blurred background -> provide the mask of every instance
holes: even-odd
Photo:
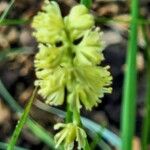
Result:
[[[41,9],[42,0],[16,0],[11,6],[4,20],[0,24],[0,78],[1,82],[0,87],[0,139],[1,149],[5,149],[2,143],[7,143],[9,140],[12,134],[18,119],[19,119],[18,112],[20,108],[19,106],[24,107],[28,101],[34,89],[34,80],[36,80],[33,63],[35,54],[38,52],[36,40],[32,36],[32,30],[30,23],[33,17]],[[91,13],[95,14],[96,21],[96,25],[100,27],[103,32],[103,39],[105,42],[105,49],[104,51],[105,59],[103,63],[111,66],[110,70],[113,77],[113,92],[109,95],[105,95],[102,102],[91,112],[83,110],[82,115],[97,123],[103,127],[108,129],[117,135],[119,135],[120,124],[121,104],[123,84],[128,37],[129,25],[130,17],[129,13],[130,2],[126,0],[94,0],[92,6]],[[144,111],[144,100],[146,84],[145,75],[145,63],[144,56],[145,42],[140,26],[138,30],[139,34],[138,41],[137,65],[138,75],[137,104],[136,121],[135,150],[139,150],[139,145],[141,134],[141,128]],[[36,98],[39,99],[35,101],[30,112],[30,116],[50,133],[54,134],[53,125],[57,122],[63,119],[48,111],[50,108],[44,104],[40,98]],[[29,130],[29,128],[25,124],[18,142],[18,146],[33,150],[47,150],[51,148],[43,142]],[[58,0],[63,16],[67,15],[71,7],[77,4],[80,1],[70,0]],[[141,18],[150,19],[150,0],[140,0],[140,12]],[[10,5],[10,1],[4,0],[0,0],[0,16]],[[96,144],[94,145],[91,138],[89,138],[94,149],[102,149]],[[149,33],[149,22],[144,24],[145,31]],[[112,144],[107,141],[105,142],[113,149],[115,149]],[[8,100],[10,95],[14,98],[13,102]],[[63,110],[64,106],[59,109]]]

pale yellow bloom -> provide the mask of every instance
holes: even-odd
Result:
[[[57,130],[61,128],[62,128],[55,136],[54,138],[56,142],[56,148],[58,148],[61,143],[64,142],[64,144],[65,150],[72,150],[74,146],[74,143],[75,141],[78,142],[78,149],[84,148],[86,141],[85,142],[86,136],[86,134],[84,130],[76,125],[77,124],[71,123],[66,124],[60,123],[59,123],[54,126],[55,131],[56,130]]]
[[[38,93],[44,98],[47,104],[54,105],[62,105],[66,96],[67,100],[71,107],[76,106],[79,112],[82,105],[87,109],[91,110],[93,106],[97,106],[98,103],[105,93],[110,93],[112,88],[109,88],[112,78],[108,70],[108,67],[101,67],[99,66],[104,57],[102,53],[104,43],[101,39],[102,34],[99,28],[94,27],[94,17],[90,14],[88,9],[83,5],[77,5],[71,9],[69,15],[64,18],[62,18],[60,10],[58,4],[55,2],[50,2],[46,0],[42,8],[42,11],[35,16],[33,20],[32,27],[35,29],[34,34],[35,37],[39,43],[39,52],[36,54],[34,64],[35,62],[35,67],[37,79],[35,82],[35,85],[40,87]]]

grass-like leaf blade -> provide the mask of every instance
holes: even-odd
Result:
[[[8,146],[7,150],[11,150],[14,149],[16,143],[22,129],[24,125],[25,124],[29,113],[33,102],[35,98],[37,90],[37,88],[34,89],[36,90],[34,90],[32,95],[23,113],[19,121],[18,122],[18,123],[14,131]]]
[[[30,23],[30,20],[18,19],[4,19],[0,22],[0,26],[4,26],[13,25],[24,25]]]
[[[136,60],[136,55],[138,47],[137,48],[138,39],[137,41],[138,25],[139,7],[139,1],[137,0],[131,0],[131,19],[132,17],[131,24],[131,28],[129,36],[128,46],[128,50],[126,66],[125,77],[124,84],[123,99],[122,108],[121,127],[122,145],[121,150],[131,150],[132,148],[132,142],[134,134],[135,127],[135,123],[136,105],[136,98],[137,94],[136,93],[137,79]]]
[[[0,17],[0,23],[5,19],[10,9],[13,5],[15,1],[16,0],[11,0],[9,5],[8,6],[4,11]]]
[[[53,139],[53,135],[52,135],[49,133],[41,126],[35,121],[34,120],[29,118],[27,121],[27,123],[26,123],[28,127],[29,127],[32,132],[33,133],[46,144],[53,150],[55,149],[55,144]],[[14,112],[19,113],[23,112],[23,110],[13,97],[12,97],[8,91],[5,87],[1,80],[0,81],[0,94],[6,102]],[[62,150],[62,148],[58,148],[61,150]]]
[[[103,127],[91,120],[84,117],[81,117],[82,123],[85,128],[86,128],[90,131],[92,136],[93,136],[97,133],[101,134],[102,137],[112,145],[118,148],[119,149],[120,149],[121,143],[121,139],[115,134],[106,128]],[[47,105],[37,100],[35,103],[36,106],[41,109],[48,112],[56,115],[62,118],[64,118],[66,114],[65,112],[61,110]]]
[[[8,146],[8,143],[0,142],[0,150],[6,150]],[[28,149],[16,146],[15,147],[14,149],[17,150],[30,150]]]

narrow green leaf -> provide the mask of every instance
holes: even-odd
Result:
[[[28,119],[27,122],[28,127],[29,127],[36,136],[43,141],[53,150],[55,149],[55,144],[53,138],[54,138],[53,135],[52,135],[49,133],[37,123],[32,119]],[[61,147],[60,150],[62,149]]]
[[[22,47],[20,48],[15,48],[3,49],[0,53],[0,61],[4,61],[8,59],[13,57],[13,58],[18,55],[21,54],[29,54],[33,53],[33,48],[31,47]]]
[[[90,135],[92,138],[92,143],[90,145],[91,149],[94,150],[95,149],[97,145],[103,150],[111,150],[110,146],[104,141],[103,141],[101,133],[95,133]],[[89,132],[89,134],[90,134],[90,133]]]
[[[20,106],[13,98],[9,93],[3,84],[1,80],[0,81],[0,94],[9,105],[13,111],[18,112],[16,113],[21,113],[23,110]]]
[[[102,137],[112,145],[115,147],[117,147],[119,150],[121,145],[121,140],[117,135],[110,131],[106,128],[103,127],[96,123],[91,120],[84,117],[81,117],[82,122],[84,127],[86,128],[90,131],[92,135],[95,135],[97,133],[101,134]],[[52,114],[54,114],[62,118],[64,118],[66,114],[65,112],[61,110],[47,105],[37,100],[34,104],[40,109],[41,109]]]
[[[91,8],[92,4],[92,0],[81,0],[80,3],[84,5],[88,8]]]
[[[18,123],[14,131],[10,141],[9,144],[8,148],[6,149],[9,150],[13,150],[17,141],[21,131],[26,121],[31,108],[33,102],[35,98],[37,90],[37,88],[34,89],[36,90],[34,90],[32,95],[23,113],[19,121],[18,122]]]
[[[96,24],[97,23],[124,23],[122,24],[126,23],[128,24],[132,21],[129,19],[130,20],[126,20],[115,18],[101,17],[100,17],[95,17]],[[2,20],[4,21],[0,22],[0,26],[17,25],[29,24],[31,21],[32,20],[18,19],[4,19]],[[141,24],[147,25],[145,24],[150,24],[150,20],[148,19],[143,19],[139,18],[138,20],[138,24],[142,25]]]
[[[131,19],[132,17],[131,24],[131,29],[129,37],[128,48],[127,60],[126,65],[125,77],[124,84],[123,99],[122,108],[121,127],[122,141],[122,145],[121,150],[131,150],[132,148],[132,142],[134,134],[135,126],[135,122],[136,104],[136,85],[137,80],[136,63],[137,42],[138,23],[137,21],[138,17],[139,8],[138,3],[140,1],[136,0],[131,0]]]
[[[11,0],[9,5],[8,6],[2,14],[0,18],[0,23],[5,19],[10,9],[13,5],[15,1],[16,0]]]
[[[113,146],[118,148],[119,149],[120,149],[121,143],[121,139],[115,134],[111,131],[106,128],[103,127],[89,119],[82,117],[82,121],[84,126],[89,130],[94,133],[100,133],[104,139],[113,145]]]
[[[85,139],[86,143],[83,149],[84,150],[91,150],[90,146],[88,142],[88,139]]]
[[[124,23],[129,24],[131,23],[131,19],[130,18],[126,19],[122,20],[124,19],[115,18],[101,17],[95,17],[95,19],[96,23],[100,23],[98,24],[103,23],[119,23],[126,24]],[[150,24],[150,20],[148,19],[137,18],[137,23],[140,25],[149,25]]]
[[[55,149],[55,144],[53,139],[53,135],[52,135],[48,132],[36,122],[33,120],[29,118],[27,121],[27,124],[31,131],[40,139],[46,144],[53,150]],[[23,112],[23,110],[14,99],[7,90],[3,84],[1,80],[0,81],[0,94],[9,105],[11,109],[15,112],[19,113]],[[61,150],[64,149],[60,147],[59,149]]]
[[[18,19],[4,19],[0,22],[0,26],[4,26],[8,25],[6,26],[11,25],[19,25],[26,24],[30,23],[30,20]]]
[[[0,150],[6,150],[8,146],[8,144],[3,142],[0,142]],[[18,150],[30,150],[25,148],[15,146],[15,148],[13,149]]]
[[[97,144],[101,142],[102,141],[102,137],[101,133],[96,133],[94,134],[93,135],[93,139],[90,145],[91,149],[95,149]],[[105,149],[106,149],[106,148],[105,147]]]

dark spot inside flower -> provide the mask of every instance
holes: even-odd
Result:
[[[55,44],[56,47],[60,47],[63,46],[63,42],[61,41],[57,41]]]
[[[47,44],[45,43],[41,43],[46,47],[47,47]]]
[[[60,68],[63,68],[63,65],[60,65]]]
[[[77,55],[75,53],[72,53],[72,58],[73,58]]]
[[[84,37],[81,37],[73,41],[73,44],[76,45],[80,44],[83,38]]]
[[[38,68],[38,71],[42,71],[44,70],[40,68],[39,70]]]
[[[91,31],[95,31],[95,27],[92,27]]]

